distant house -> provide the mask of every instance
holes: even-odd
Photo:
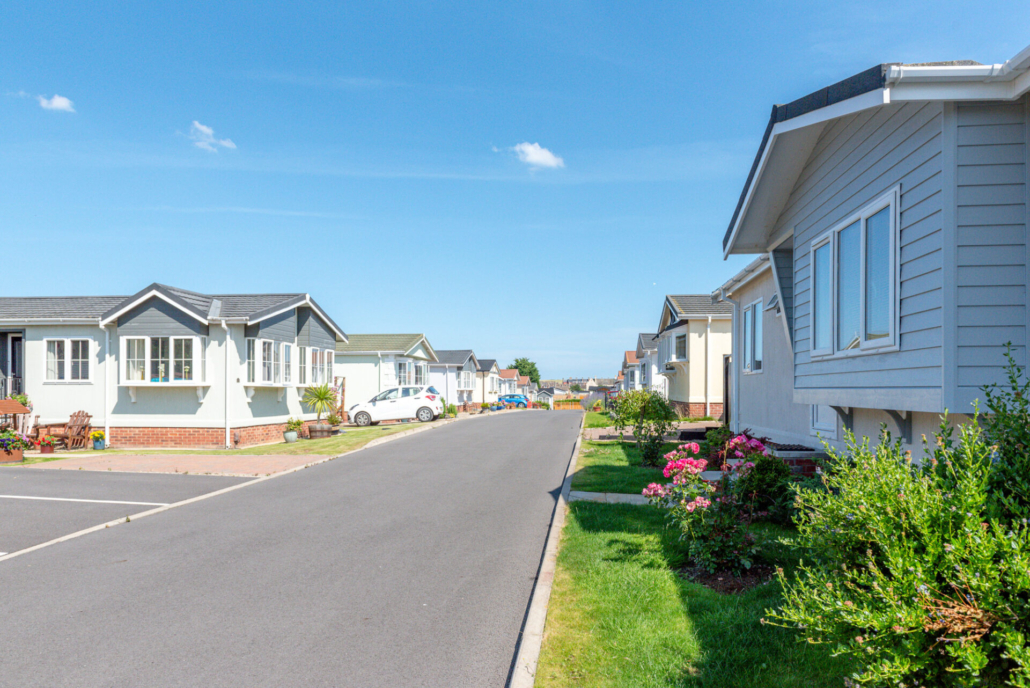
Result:
[[[697,295],[666,295],[659,322],[657,359],[660,373],[667,379],[667,397],[679,414],[686,417],[721,417],[723,413],[724,359],[730,355],[732,346],[732,309],[729,303],[716,302],[707,294]]]
[[[437,362],[429,363],[429,383],[437,389],[448,404],[461,404],[473,401],[476,388],[476,380],[479,363],[472,350],[436,350]]]
[[[501,386],[500,379],[500,370],[495,359],[480,359],[478,362],[478,369],[476,379],[475,401],[482,403],[491,403],[497,401],[500,391]]]
[[[519,375],[517,382],[517,393],[522,394],[528,398],[529,397],[531,381],[529,376],[523,376]]]
[[[621,372],[623,376],[622,391],[632,391],[642,389],[639,361],[635,351],[625,351],[622,366]]]
[[[651,333],[640,333],[638,339],[635,354],[639,364],[640,387],[647,390],[656,391],[667,396],[667,379],[660,372],[658,357],[658,335]]]
[[[300,402],[307,386],[334,381],[333,353],[336,343],[348,341],[344,333],[307,293],[207,295],[156,283],[131,296],[0,298],[0,393],[27,393],[42,424],[66,423],[74,411],[90,413],[92,427],[104,430],[113,447],[228,447],[279,440],[288,417],[314,420],[315,415]]]
[[[500,388],[499,392],[501,395],[508,394],[513,394],[517,393],[519,374],[518,369],[503,369],[499,371],[499,380]]]
[[[542,387],[537,390],[535,401],[547,403],[548,405],[552,405],[556,395],[556,391],[554,387]]]
[[[782,320],[775,329],[788,353],[777,367],[762,364],[761,375],[745,376],[756,355],[769,355],[756,344],[748,351],[749,318],[760,312],[769,320],[770,291],[730,286],[723,295],[737,313],[737,348],[735,426],[750,421],[746,390],[788,389],[795,407],[771,408],[761,421],[768,428],[798,435],[796,421],[808,409],[829,429],[847,428],[876,440],[881,422],[911,447],[937,426],[940,413],[969,414],[984,385],[1003,381],[1004,343],[1012,341],[1015,357],[1025,364],[1027,333],[1027,149],[1030,126],[1030,46],[1004,64],[982,65],[974,63],[882,64],[785,105],[776,105],[723,241],[724,253],[766,256]],[[817,409],[832,409],[836,418]]]
[[[336,375],[345,379],[347,408],[355,403],[366,402],[385,389],[401,386],[420,386],[429,384],[429,365],[440,361],[424,334],[360,334],[349,336],[348,341],[336,343]]]

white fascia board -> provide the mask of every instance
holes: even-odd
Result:
[[[1027,89],[1030,80],[1025,75],[1014,81],[947,82],[928,81],[899,82],[890,88],[891,100],[895,102],[930,101],[972,101],[991,100],[1011,101],[1019,98]],[[1023,90],[1017,91],[1017,85]]]
[[[891,98],[889,89],[878,89],[834,104],[779,123],[775,124],[746,195],[745,200],[724,250],[724,260],[730,255],[740,229],[746,217],[756,189],[762,178],[764,171],[776,145],[779,136],[788,132],[890,103]]]
[[[151,290],[113,314],[108,318],[100,322],[101,326],[109,324],[116,321],[120,316],[153,297],[157,297],[200,322],[204,324],[210,324],[207,318],[174,301],[159,291],[155,290]]]
[[[411,351],[418,347],[419,344],[424,343],[432,358],[424,360],[428,360],[434,362],[438,361],[435,351],[424,335],[415,343],[404,355],[416,358],[410,354]]]
[[[333,324],[332,320],[325,314],[323,310],[314,303],[309,294],[305,294],[305,304],[311,307],[322,319],[343,341],[345,343],[349,342],[347,336]],[[304,304],[298,304],[296,307]]]
[[[0,319],[0,325],[7,327],[30,326],[57,325],[96,325],[101,323],[99,317],[93,317],[91,318],[51,318],[29,319]]]

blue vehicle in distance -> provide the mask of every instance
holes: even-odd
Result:
[[[517,408],[527,408],[529,405],[529,401],[527,397],[521,394],[507,394],[505,395],[501,395],[498,400],[500,404],[515,404]]]

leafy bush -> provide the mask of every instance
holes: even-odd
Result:
[[[341,421],[340,417],[335,413],[331,413],[327,416],[326,421],[331,425],[339,425]]]
[[[448,404],[446,407],[446,414],[453,416],[457,414],[457,406],[454,404]]]
[[[632,427],[635,440],[642,457],[642,466],[659,466],[661,461],[661,451],[665,436],[669,431],[677,417],[676,413],[665,397],[657,392],[645,390],[636,390],[620,394],[617,399],[613,416],[616,432],[621,436],[625,428]]]
[[[749,504],[755,511],[755,516],[781,523],[789,522],[792,515],[791,506],[794,500],[794,493],[791,489],[794,479],[793,471],[783,460],[775,456],[763,453],[752,457],[753,465],[741,474],[733,487],[741,502]]]
[[[546,410],[550,410],[551,407],[549,403],[545,401],[540,401],[536,402],[539,407]]]
[[[1005,367],[1008,385],[1005,390],[994,384],[983,389],[989,415],[980,419],[987,440],[996,446],[998,459],[991,478],[992,513],[999,518],[1012,520],[1030,518],[1030,380],[1024,380],[1024,371],[1015,363],[1009,343],[1005,354],[1007,362]]]
[[[724,472],[719,496],[715,496],[717,490],[716,486],[701,479],[700,474],[707,468],[707,460],[698,457],[700,446],[696,443],[688,443],[665,455],[668,462],[662,474],[673,481],[665,485],[651,483],[642,493],[653,503],[666,508],[671,524],[681,531],[681,538],[687,542],[687,554],[693,564],[712,573],[723,570],[735,573],[751,568],[759,552],[758,542],[749,531],[750,520],[742,511],[741,504],[730,490],[732,468]]]
[[[486,402],[482,402],[480,406],[481,409],[487,410],[490,408],[490,404]]]
[[[810,642],[830,643],[838,654],[851,655],[862,667],[853,678],[859,683],[883,686],[1030,686],[1030,530],[1023,519],[1009,522],[992,517],[993,448],[976,424],[961,427],[958,447],[954,446],[946,418],[923,466],[913,466],[911,456],[884,431],[881,442],[874,450],[847,432],[845,453],[830,452],[824,492],[797,491],[799,542],[815,559],[799,568],[796,580],[781,579],[786,593],[783,607],[767,611],[767,622],[800,629]]]
[[[293,419],[292,417],[287,420],[285,427],[286,431],[299,432],[304,426],[304,422],[300,419]]]

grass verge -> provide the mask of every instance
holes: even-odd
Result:
[[[765,608],[780,604],[779,584],[771,582],[739,595],[723,595],[677,577],[675,571],[683,562],[682,546],[675,533],[664,528],[663,513],[654,507],[575,502],[569,505],[535,685],[541,688],[664,688],[678,686],[725,688],[787,688],[841,686],[848,666],[829,655],[827,648],[802,643],[792,631],[759,624]],[[769,535],[781,529],[766,528]]]
[[[596,492],[631,493],[639,494],[651,482],[666,482],[661,469],[640,466],[640,453],[634,443],[603,442],[587,441],[582,444],[571,486],[573,490]],[[672,451],[678,445],[668,442],[663,449],[663,454]]]
[[[614,422],[612,418],[605,412],[590,411],[586,413],[584,428],[600,428],[613,426]]]
[[[230,455],[334,455],[360,448],[373,440],[417,427],[422,424],[411,423],[395,425],[360,428],[348,428],[345,433],[327,438],[312,440],[299,440],[295,443],[281,443],[230,450],[209,449],[205,450],[151,450],[112,449],[97,451],[90,450],[69,452],[58,452],[48,455],[35,454],[28,456],[24,462],[6,465],[26,465],[64,459],[84,455],[134,455],[138,454],[209,455],[225,454]]]

